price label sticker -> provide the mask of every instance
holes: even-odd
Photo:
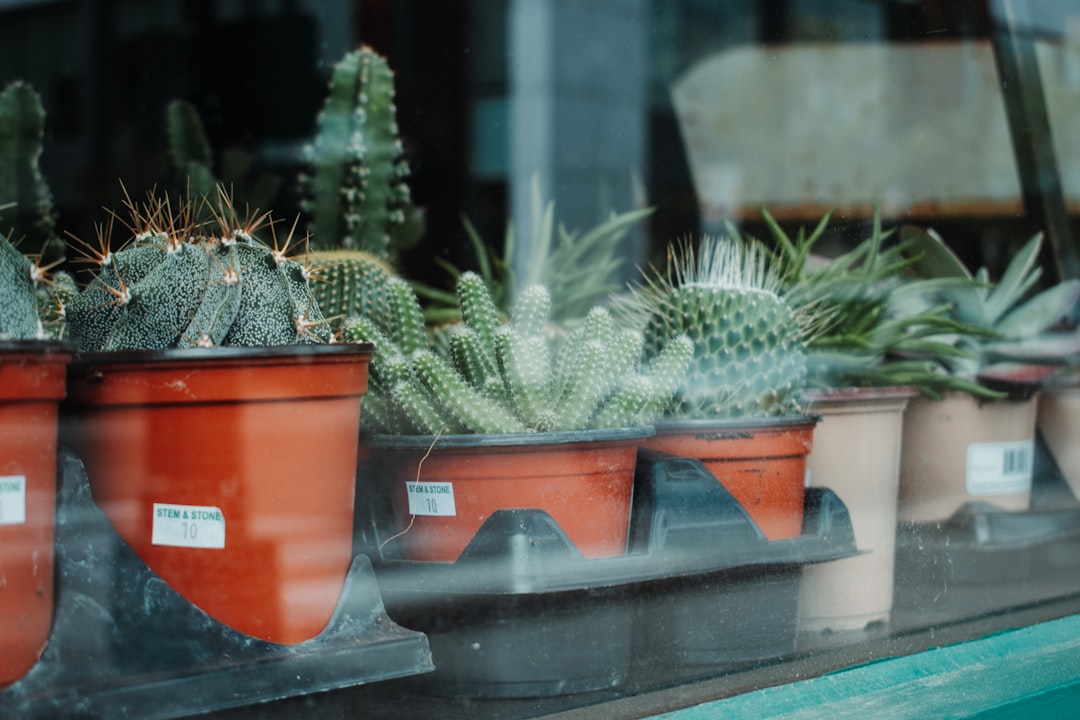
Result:
[[[1024,441],[993,443],[973,443],[967,447],[966,488],[968,493],[974,495],[987,495],[1016,493],[1030,490],[1033,476],[1034,442]]]
[[[456,516],[456,510],[452,483],[448,482],[406,482],[410,514],[421,516]]]
[[[225,548],[226,524],[222,510],[213,506],[200,506],[153,503],[152,545],[156,545],[211,549],[220,549]]]
[[[26,520],[26,476],[0,476],[0,525],[7,525],[24,524]]]

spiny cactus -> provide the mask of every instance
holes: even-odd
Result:
[[[65,243],[57,236],[55,212],[51,192],[40,171],[39,164],[43,144],[45,113],[39,96],[29,84],[19,81],[9,84],[0,94],[0,222],[4,228],[11,228],[11,237],[30,252],[37,253],[47,264],[64,258]]]
[[[239,219],[227,195],[220,188],[217,200],[202,199],[213,206],[214,223],[208,228],[194,222],[197,210],[187,202],[174,213],[168,201],[151,196],[141,208],[128,200],[130,239],[116,252],[110,250],[111,223],[98,229],[98,247],[85,243],[88,259],[98,265],[97,275],[65,308],[72,336],[81,351],[101,351],[220,346],[264,346],[329,342],[333,336],[310,290],[307,267],[287,257],[291,234],[282,247],[266,245],[254,236],[265,225],[274,230],[268,213]]]
[[[318,117],[316,138],[307,153],[311,171],[300,176],[301,207],[310,219],[309,229],[316,249],[349,249],[362,250],[382,258],[390,256],[395,230],[405,225],[410,201],[407,179],[409,171],[398,134],[394,101],[394,76],[385,59],[366,46],[341,58],[334,68],[325,105]]]
[[[324,315],[339,330],[348,318],[363,317],[371,318],[385,333],[391,320],[387,308],[388,299],[387,284],[395,275],[393,268],[385,261],[369,253],[357,250],[338,250],[308,254],[304,257],[313,277],[312,290]]]
[[[388,336],[366,318],[351,319],[342,335],[347,341],[377,342],[365,408],[365,425],[380,433],[510,433],[626,427],[651,423],[671,399],[689,363],[694,346],[685,336],[667,343],[648,370],[640,368],[641,333],[617,327],[606,309],[594,308],[580,326],[560,344],[555,342],[547,323],[552,301],[543,285],[526,288],[515,305],[509,323],[500,323],[488,288],[476,273],[463,273],[455,289],[465,321],[450,332],[448,359],[417,342],[416,327],[421,321],[419,301],[402,279],[391,280],[390,287],[400,294],[394,310],[395,321]]]
[[[644,328],[645,356],[657,357],[670,340],[683,334],[693,341],[694,355],[669,417],[691,419],[788,415],[799,412],[798,396],[806,381],[805,339],[811,326],[811,319],[793,312],[778,292],[780,279],[758,245],[741,241],[705,237],[696,253],[690,245],[673,248],[666,273],[656,273],[637,287],[624,309],[629,322]]]

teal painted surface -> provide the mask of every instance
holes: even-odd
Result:
[[[1080,715],[1080,616],[1073,616],[904,657],[882,660],[812,679],[761,690],[656,716],[664,719],[687,720],[730,718],[800,720],[886,718],[926,720],[937,718],[956,720],[1002,720],[1006,718],[1072,718]]]

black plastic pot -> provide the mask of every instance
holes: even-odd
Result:
[[[830,491],[817,489],[808,493],[806,534],[790,540],[768,541],[739,505],[700,462],[643,451],[637,465],[630,553],[616,558],[585,559],[546,512],[530,509],[503,510],[490,516],[455,563],[430,563],[400,560],[393,540],[381,540],[368,529],[366,550],[376,558],[376,572],[390,616],[399,624],[427,633],[437,671],[416,681],[430,692],[481,697],[532,697],[605,690],[628,682],[633,668],[651,663],[709,663],[735,667],[792,650],[795,639],[799,575],[802,565],[850,556],[856,549],[844,505]]]

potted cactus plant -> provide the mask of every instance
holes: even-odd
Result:
[[[372,363],[372,387],[365,424],[374,434],[370,441],[394,479],[403,553],[413,560],[452,562],[457,559],[484,521],[501,508],[535,508],[547,511],[585,557],[615,556],[626,552],[631,498],[638,441],[652,433],[651,422],[670,399],[690,359],[690,341],[680,337],[669,341],[647,369],[640,368],[641,334],[618,329],[607,310],[594,307],[576,330],[557,340],[547,322],[552,299],[543,285],[526,287],[514,305],[509,323],[501,322],[489,288],[477,274],[467,271],[458,278],[456,292],[464,322],[449,332],[449,358],[429,347],[419,300],[405,281],[393,278],[388,285],[392,322],[382,329],[368,318],[356,318],[346,327],[345,338],[376,343],[379,348]]]
[[[934,231],[906,225],[900,234],[912,253],[919,254],[915,267],[923,277],[936,281],[934,291],[910,295],[904,301],[916,309],[945,301],[956,321],[985,329],[982,337],[971,334],[947,335],[944,339],[967,351],[965,355],[947,359],[943,365],[950,374],[1005,392],[1000,399],[984,400],[967,393],[952,392],[939,400],[917,398],[906,412],[901,473],[899,519],[910,523],[945,519],[966,502],[981,500],[1007,510],[1020,510],[1029,507],[1033,468],[1037,397],[1042,381],[1054,372],[1053,365],[1035,365],[1022,362],[1038,346],[1046,342],[1046,330],[1070,313],[1080,295],[1080,280],[1065,280],[1028,297],[1042,276],[1038,261],[1043,235],[1035,235],[1015,254],[996,284],[991,283],[986,267],[973,274]]]
[[[127,199],[128,218],[120,220],[130,237],[114,249],[112,220],[98,229],[97,244],[82,243],[86,259],[97,267],[93,278],[65,307],[71,335],[81,353],[70,374],[71,442],[85,464],[94,499],[130,547],[175,590],[215,619],[251,636],[282,643],[302,642],[320,633],[335,609],[351,560],[353,505],[361,397],[366,387],[370,345],[336,343],[310,289],[308,269],[288,256],[292,233],[280,244],[269,213],[239,217],[226,193],[177,204],[151,194],[142,205]],[[213,222],[199,222],[196,202],[207,203]]]
[[[22,254],[0,234],[0,568],[4,569],[0,590],[0,688],[18,679],[36,662],[48,639],[53,617],[53,574],[57,449],[58,406],[65,393],[66,366],[72,354],[69,344],[50,337],[41,321],[40,311],[58,299],[43,268]]]
[[[703,237],[697,249],[686,243],[671,248],[667,269],[653,271],[627,298],[621,309],[626,323],[644,329],[646,357],[654,357],[671,338],[685,334],[694,342],[693,360],[670,408],[656,425],[656,434],[644,443],[657,451],[700,459],[748,511],[768,539],[792,538],[802,533],[806,455],[810,452],[816,419],[803,413],[799,396],[807,380],[805,341],[813,333],[814,315],[789,305],[781,294],[780,276],[760,243],[735,236],[724,238]]]
[[[13,82],[0,93],[0,220],[20,245],[34,254],[25,256],[8,238],[0,234],[0,564],[2,579],[0,591],[0,688],[18,679],[34,664],[49,638],[54,609],[53,576],[58,414],[58,406],[66,391],[66,368],[71,356],[71,346],[63,340],[62,302],[72,283],[64,273],[49,274],[48,269],[63,257],[63,243],[56,237],[51,195],[39,169],[45,114],[38,94],[25,82]]]

